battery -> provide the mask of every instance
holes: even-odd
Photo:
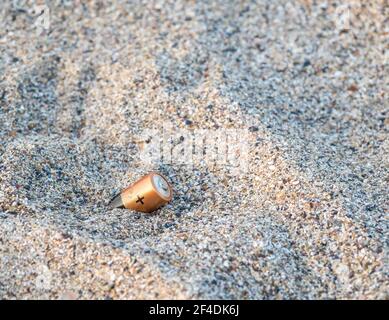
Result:
[[[136,211],[149,213],[154,211],[169,202],[172,198],[172,187],[164,176],[156,172],[151,172],[151,173],[143,177],[139,180],[122,191],[110,201],[109,206],[112,208],[122,208],[131,209]]]

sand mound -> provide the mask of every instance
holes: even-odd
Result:
[[[388,106],[387,99],[388,65],[382,1],[373,1],[366,8],[352,7],[350,18],[359,17],[350,25],[342,19],[342,4],[264,1],[257,3],[215,1],[200,3],[153,1],[135,1],[95,2],[73,7],[61,2],[50,4],[50,28],[41,32],[33,25],[34,18],[10,0],[2,8],[0,87],[0,298],[6,298],[346,298],[387,298],[386,228],[385,215],[388,211]],[[120,190],[151,170],[158,170],[168,177],[174,188],[174,200],[151,216],[107,207],[108,201]],[[146,163],[145,152],[157,138],[179,151],[201,131],[204,135],[205,150],[212,134],[219,134],[215,151],[222,148],[221,141],[235,132],[241,141],[230,140],[230,147],[246,145],[234,166],[213,162],[202,153],[190,167],[186,162],[162,157]]]

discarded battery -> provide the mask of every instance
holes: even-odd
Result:
[[[124,190],[112,199],[109,204],[110,208],[121,208],[132,209],[136,211],[145,212],[149,213],[156,210],[167,203],[172,199],[172,188],[166,179],[158,173],[152,172],[139,180]]]

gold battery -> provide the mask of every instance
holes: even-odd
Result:
[[[167,203],[172,199],[172,189],[166,178],[160,174],[153,171],[125,189],[110,202],[111,208],[125,208],[137,211],[149,213],[156,210]]]

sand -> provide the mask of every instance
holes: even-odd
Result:
[[[388,185],[389,181],[388,26],[388,6],[386,1],[350,2],[348,19],[341,1],[102,1],[49,1],[49,27],[37,28],[32,2],[5,1],[0,8],[0,298],[7,299],[388,299]],[[145,163],[144,151],[150,141],[149,129],[162,129],[164,142],[179,145],[200,129],[221,134],[236,130],[247,146],[239,163],[249,163],[245,170],[201,160],[192,165],[163,159]],[[170,204],[150,215],[119,209],[109,210],[106,203],[119,191],[152,170],[162,172],[174,187],[174,197]]]

